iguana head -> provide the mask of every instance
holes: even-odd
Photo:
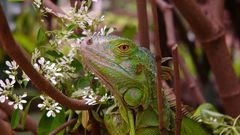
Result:
[[[82,61],[86,67],[98,77],[106,86],[113,94],[117,98],[122,100],[129,106],[134,108],[140,106],[144,107],[144,108],[148,106],[151,99],[152,94],[152,90],[154,86],[155,71],[153,58],[149,52],[144,49],[139,47],[132,41],[128,39],[114,36],[98,36],[84,41],[80,48],[80,53],[82,57]]]

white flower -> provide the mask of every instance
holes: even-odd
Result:
[[[106,92],[105,95],[101,97],[102,98],[98,101],[101,102],[105,102],[110,99],[113,99],[113,96],[108,96],[108,94]]]
[[[4,62],[6,63],[6,64],[9,68],[9,69],[13,70],[17,70],[19,66],[20,65],[16,65],[18,64],[14,61],[9,62],[11,61],[9,61]]]
[[[53,110],[49,110],[46,115],[48,116],[46,117],[52,117],[50,116],[55,117],[56,116],[55,112]]]
[[[43,101],[43,103],[39,104],[38,103],[38,108],[47,110],[47,117],[52,117],[50,116],[55,117],[56,115],[56,113],[60,113],[60,112],[62,109],[63,108],[59,106],[59,103],[55,103],[57,102],[49,97],[44,97],[42,94],[40,97]]]
[[[44,65],[45,60],[44,57],[41,57],[38,61],[38,62],[40,65]]]
[[[5,84],[3,80],[0,80],[0,84],[2,88],[7,89],[7,90],[13,87],[15,83],[15,81],[13,78],[11,82],[10,83],[9,79],[6,79],[5,82]]]
[[[7,100],[5,99],[8,99],[8,95],[9,95],[13,92],[3,89],[0,87],[0,102],[3,103]]]
[[[3,103],[4,103],[7,98],[8,100],[8,98],[5,94],[3,89],[1,87],[0,89],[0,102]]]
[[[56,77],[51,77],[50,80],[55,86],[57,84],[56,79]]]
[[[24,71],[22,75],[23,81],[24,81],[28,82],[30,79],[26,74]]]
[[[32,64],[35,63],[36,63],[36,61],[40,56],[40,51],[37,49],[36,48],[32,54],[31,60]]]
[[[98,104],[95,98],[85,98],[86,102],[86,104],[90,105],[94,105]]]
[[[39,8],[40,8],[41,4],[41,0],[34,0],[33,2],[36,7]]]
[[[8,100],[8,97],[4,95],[1,95],[0,98],[0,102],[3,103],[4,103],[7,98]]]
[[[22,99],[28,96],[27,95],[26,93],[21,96],[19,96],[13,95],[15,99],[14,100],[16,101],[11,101],[7,104],[12,105],[13,105],[14,109],[18,109],[23,110],[23,104],[27,103],[27,101]]]
[[[46,113],[47,117],[52,117],[50,116],[54,117],[57,115],[54,113],[61,113],[59,112],[63,109],[59,106],[58,107],[59,104],[58,103],[54,103],[54,104],[51,105],[53,106],[46,107],[46,110],[48,110],[47,115]]]
[[[40,66],[36,63],[32,66],[38,71],[40,71]]]

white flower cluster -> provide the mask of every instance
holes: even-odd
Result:
[[[18,82],[20,86],[23,82],[28,82],[30,80],[28,76],[22,71],[22,79],[17,78],[18,72],[19,71],[17,71],[19,67],[15,61],[6,61],[6,65],[8,66],[8,70],[5,70],[5,72],[8,76],[8,78],[4,80],[6,81],[0,80],[0,102],[2,103],[4,102],[11,97],[11,99],[8,103],[9,105],[13,105],[14,107],[14,109],[18,109],[23,110],[23,104],[27,103],[27,101],[22,98],[24,98],[28,95],[25,93],[23,95],[19,95],[13,94],[13,88],[15,83]]]
[[[58,105],[60,104],[58,103],[54,100],[51,98],[47,96],[41,95],[40,97],[43,101],[43,103],[39,104],[38,103],[38,108],[42,109],[40,110],[45,110],[43,109],[47,110],[47,114],[46,112],[47,117],[55,117],[56,115],[56,113],[60,113],[60,112],[62,109],[62,107]]]
[[[100,96],[96,94],[90,86],[89,86],[87,87],[86,87],[77,91],[75,91],[72,95],[72,97],[78,98],[80,97],[85,100],[86,100],[86,104],[90,105],[94,105],[104,103],[110,99],[112,99],[115,97],[108,95],[106,92],[104,96]]]
[[[49,41],[50,45],[60,47],[63,45],[67,45],[78,44],[82,41],[87,37],[90,38],[94,36],[106,36],[112,33],[115,29],[111,27],[104,26],[103,28],[99,27],[102,25],[100,25],[104,20],[104,16],[97,17],[89,13],[88,9],[89,9],[88,4],[86,1],[82,1],[79,9],[75,9],[77,8],[77,3],[75,4],[76,6],[74,7],[68,7],[71,9],[69,9],[64,12],[65,14],[58,13],[54,13],[51,9],[49,9],[46,7],[41,7],[41,1],[39,0],[35,0],[34,4],[35,4],[37,8],[39,8],[42,13],[50,13],[55,15],[55,16],[59,17],[62,22],[61,24],[64,24],[63,28],[59,31],[56,31],[48,32],[49,37],[51,35],[52,39]],[[74,30],[79,30],[79,32],[82,32],[77,34],[82,36],[78,38],[70,38],[76,31],[74,33]],[[97,2],[97,0],[93,0],[93,2]]]
[[[34,68],[48,80],[54,85],[56,85],[59,83],[61,83],[68,79],[77,77],[77,75],[73,72],[75,72],[75,68],[70,65],[73,60],[74,55],[72,51],[67,55],[69,56],[64,56],[55,60],[57,62],[54,62],[47,60],[43,57],[40,56],[40,54],[39,50],[36,49],[33,54],[32,56],[32,60]]]
[[[23,110],[23,104],[27,103],[27,101],[22,98],[28,97],[27,96],[27,94],[25,93],[22,95],[18,96],[15,94],[13,95],[13,99],[16,101],[12,101],[8,102],[9,105],[13,105],[14,109],[18,109]]]

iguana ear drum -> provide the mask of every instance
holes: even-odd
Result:
[[[138,107],[141,103],[141,102],[143,95],[142,91],[141,91],[137,88],[133,88],[129,89],[125,92],[123,97],[125,102],[130,106],[133,107]]]

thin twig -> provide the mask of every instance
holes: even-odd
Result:
[[[161,57],[160,42],[159,27],[157,11],[157,5],[155,0],[151,0],[152,11],[153,17],[154,26],[155,40],[155,50],[156,54],[155,59],[156,57],[157,73],[157,99],[158,103],[159,119],[159,126],[161,135],[164,135],[165,133],[165,131],[163,123],[163,95],[162,91],[161,76]]]
[[[18,46],[13,37],[5,17],[1,5],[0,8],[0,42],[3,48],[8,55],[14,60],[18,63],[21,68],[30,78],[33,84],[36,88],[42,92],[46,93],[49,96],[64,106],[65,106],[74,110],[82,110],[91,108],[92,106],[87,105],[84,100],[79,100],[73,99],[68,97],[63,94],[53,86],[40,74],[35,70],[31,63],[27,54],[22,48]]]
[[[215,23],[216,20],[210,20],[207,16],[203,14],[196,2],[197,1],[191,0],[172,0],[175,5],[184,17],[188,22],[192,29],[195,33],[199,40],[202,44],[203,49],[207,56],[210,65],[216,80],[219,90],[219,95],[226,110],[226,113],[232,116],[238,116],[240,112],[240,109],[237,103],[240,102],[240,87],[239,82],[233,68],[230,54],[226,46],[224,29],[219,26],[214,26],[221,23]],[[222,2],[221,0],[217,2]]]
[[[77,121],[77,119],[72,119],[70,120],[56,128],[56,129],[49,133],[49,135],[55,135],[62,131],[63,129],[67,128],[67,127],[72,125],[76,123]]]
[[[190,89],[193,95],[196,99],[196,101],[199,103],[197,104],[201,104],[205,102],[206,102],[201,92],[201,89],[198,87],[201,87],[197,84],[196,80],[194,80],[193,76],[192,76],[187,68],[185,63],[184,62],[183,57],[182,59],[181,55],[178,55],[179,63],[180,66],[184,76],[186,80],[189,84],[188,86]]]
[[[172,10],[172,6],[164,1],[162,0],[157,0],[157,4],[158,4],[163,14],[166,27],[167,39],[167,44],[170,49],[176,45],[175,29],[174,24]],[[204,102],[206,102],[205,101],[201,93],[201,91],[199,87],[194,79],[187,69],[184,62],[184,59],[177,53],[180,66],[183,72],[183,74],[186,79],[189,83],[189,85],[188,85],[193,94],[196,98],[198,103],[200,104]]]
[[[141,46],[149,49],[149,43],[150,45],[149,37],[148,20],[147,13],[147,9],[146,9],[147,7],[146,0],[136,0],[137,6],[138,23],[138,31],[140,44]]]
[[[179,56],[178,54],[177,45],[173,46],[172,49],[173,62],[174,68],[174,82],[176,97],[176,130],[175,134],[178,135],[180,135],[181,131],[181,123],[182,117],[181,104],[182,106],[181,101],[181,94],[182,94],[180,86],[180,82],[179,67],[178,56]]]
[[[26,121],[25,125],[25,129],[30,131],[36,135],[37,135],[37,123],[29,116],[28,115]],[[8,105],[8,101],[9,102],[7,99],[4,103],[0,103],[0,109],[4,111],[9,117],[11,117],[13,112],[14,112],[14,110],[13,106]],[[23,117],[23,112],[21,112],[21,117]]]

